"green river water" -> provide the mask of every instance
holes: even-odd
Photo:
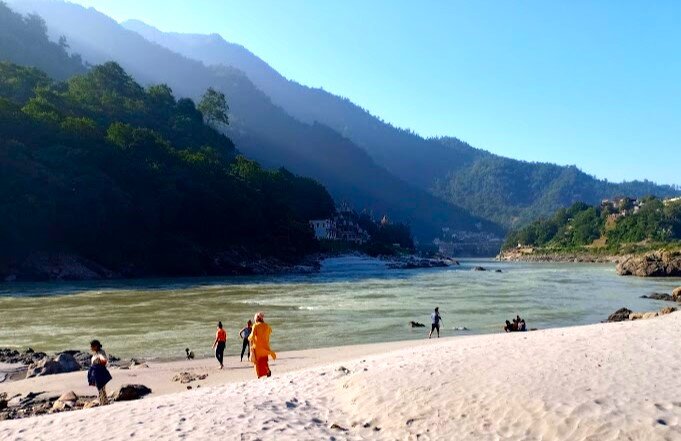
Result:
[[[186,346],[200,356],[209,356],[217,321],[222,320],[228,332],[228,355],[240,350],[237,332],[256,311],[262,310],[273,327],[272,345],[275,350],[289,350],[397,340],[424,338],[427,331],[407,327],[408,321],[415,320],[427,324],[433,307],[440,306],[446,336],[476,333],[500,332],[504,320],[519,314],[527,319],[528,326],[542,328],[597,323],[622,306],[635,310],[656,310],[669,303],[638,298],[652,292],[669,292],[681,283],[679,279],[655,280],[616,276],[612,265],[503,263],[489,260],[463,260],[460,267],[416,270],[390,270],[380,261],[353,256],[326,260],[318,274],[262,277],[173,279],[65,283],[9,283],[0,285],[0,347],[32,348],[49,352],[67,349],[86,349],[91,338],[100,338],[109,353],[122,357],[168,359],[181,357]],[[478,264],[503,273],[471,271]],[[469,331],[456,331],[456,327],[466,327]]]

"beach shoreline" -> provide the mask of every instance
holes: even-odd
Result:
[[[106,439],[202,439],[217,436],[227,439],[455,439],[567,439],[574,440],[599,439],[681,440],[681,379],[676,372],[681,349],[676,343],[681,332],[681,313],[674,313],[653,319],[552,329],[524,333],[475,335],[431,340],[385,343],[284,353],[273,367],[273,378],[255,381],[251,365],[246,363],[219,376],[207,365],[209,377],[201,388],[177,393],[159,386],[152,396],[135,402],[117,403],[99,408],[0,422],[0,439],[52,439],[58,429],[60,436],[79,438],[106,433]],[[153,365],[127,372],[139,384],[154,376],[171,384]],[[200,367],[210,359],[175,363],[170,371]],[[41,377],[35,386],[49,387],[50,377]],[[73,379],[83,382],[81,371]]]
[[[237,355],[225,356],[225,368],[220,371],[215,357],[204,357],[190,360],[184,359],[170,359],[143,361],[133,365],[128,361],[122,361],[110,369],[113,379],[107,387],[111,392],[124,384],[143,384],[152,390],[150,397],[184,392],[190,389],[215,386],[237,382],[256,380],[252,363],[245,359],[242,363]],[[422,340],[412,340],[307,349],[294,351],[285,351],[278,353],[277,360],[270,363],[274,374],[280,374],[358,358],[422,345]],[[79,396],[94,396],[97,390],[87,384],[87,370],[20,379],[14,378],[0,384],[0,394],[6,393],[8,398],[39,392],[47,396],[58,396],[65,392],[72,391]],[[194,376],[207,375],[204,380],[194,380],[188,383],[175,382],[172,378],[184,372],[190,373]],[[459,337],[444,337],[440,340],[454,339]],[[424,330],[424,338],[428,337]],[[25,372],[27,365],[21,370]]]

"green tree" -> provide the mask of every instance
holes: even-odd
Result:
[[[220,124],[229,125],[228,112],[229,110],[224,93],[216,90],[211,87],[209,87],[203,96],[197,108],[201,112],[208,123],[212,125]]]

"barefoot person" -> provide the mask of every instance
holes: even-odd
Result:
[[[105,405],[108,403],[108,399],[106,389],[106,385],[112,378],[107,368],[108,358],[99,340],[92,340],[90,344],[92,354],[91,365],[88,371],[88,381],[89,385],[94,386],[98,389],[99,401],[99,405]]]
[[[429,339],[432,338],[433,331],[437,331],[437,336],[439,339],[440,335],[440,324],[442,320],[440,315],[439,312],[439,307],[436,307],[431,315],[431,325],[432,323],[431,330],[429,335]]]
[[[269,338],[272,331],[271,327],[264,321],[264,312],[259,312],[255,314],[254,321],[255,323],[252,328],[249,338],[251,357],[251,362],[254,363],[257,377],[261,378],[265,376],[269,377],[271,374],[268,363],[268,358],[271,357],[276,361],[276,353],[270,349]]]
[[[226,332],[223,328],[222,322],[220,321],[217,326],[218,326],[215,340],[212,347],[215,351],[216,358],[220,365],[220,369],[223,369],[224,349],[225,351],[227,337]]]
[[[249,335],[250,336],[252,329],[252,321],[248,320],[246,327],[242,328],[239,333],[239,335],[242,339],[241,362],[243,362],[243,357],[245,353],[247,356],[250,361]]]

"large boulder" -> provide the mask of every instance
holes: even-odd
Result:
[[[45,358],[29,366],[26,377],[27,378],[77,371],[81,369],[80,365],[73,356],[67,353],[62,353],[53,359]]]
[[[681,251],[656,251],[641,255],[629,256],[624,258],[616,267],[618,274],[623,275],[632,275],[642,277],[681,277]]]
[[[114,401],[127,401],[136,400],[141,398],[151,393],[151,389],[143,385],[137,384],[127,384],[123,385],[114,393],[113,398]]]
[[[649,299],[667,301],[674,301],[672,295],[664,293],[652,293],[649,295],[644,295],[640,297]]]
[[[671,295],[672,299],[678,302],[681,302],[681,286],[679,287],[678,287],[673,290]]]
[[[59,355],[66,354],[71,355],[80,366],[82,368],[89,368],[91,361],[91,354],[77,350],[66,350],[56,354]]]
[[[61,367],[59,363],[52,359],[43,359],[34,364],[30,365],[27,371],[26,378],[30,378],[38,376],[51,375],[61,373]]]
[[[629,316],[629,320],[633,321],[642,319],[645,320],[657,317],[659,315],[658,312],[652,311],[650,312],[632,312]]]
[[[606,322],[614,322],[627,321],[632,313],[632,311],[626,308],[621,308],[609,316]]]
[[[665,307],[660,310],[659,315],[664,315],[672,313],[678,310],[677,309],[677,308],[667,306],[669,307]]]
[[[61,395],[53,404],[52,409],[56,411],[61,411],[74,408],[78,400],[78,396],[72,391],[70,391]]]
[[[82,366],[78,362],[73,355],[66,353],[61,353],[54,359],[60,366],[61,372],[65,373],[66,372],[72,372],[80,370]]]

